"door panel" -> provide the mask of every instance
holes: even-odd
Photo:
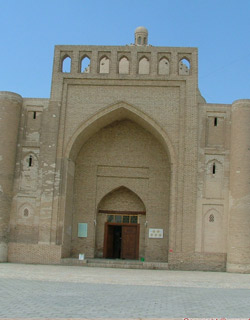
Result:
[[[106,221],[105,228],[104,243],[103,258],[111,258],[134,259],[138,259],[139,255],[139,236],[140,224],[126,224],[128,225],[120,224],[116,224],[114,223],[110,224]],[[121,228],[121,244],[118,246],[121,247],[121,253],[120,257],[116,254],[114,250],[115,246],[115,239],[114,235],[115,229]]]
[[[133,225],[129,226],[122,226],[122,258],[125,259],[138,259],[138,255],[139,235],[139,225]]]
[[[113,226],[111,226],[106,223],[105,228],[105,232],[104,249],[104,258],[113,258],[113,237],[114,233],[113,230]]]

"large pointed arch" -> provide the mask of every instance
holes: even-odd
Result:
[[[66,161],[61,182],[64,192],[64,196],[62,197],[59,205],[61,214],[59,217],[58,224],[64,226],[61,230],[64,234],[60,237],[60,229],[57,235],[57,243],[63,242],[62,256],[66,257],[70,255],[71,237],[67,232],[68,228],[67,223],[71,224],[71,218],[74,213],[73,194],[73,187],[75,172],[75,162],[84,144],[99,131],[117,121],[128,120],[136,124],[151,134],[159,142],[166,153],[167,160],[169,165],[169,198],[168,202],[169,224],[169,239],[165,246],[168,246],[168,242],[174,248],[174,228],[172,227],[174,224],[175,202],[177,174],[177,159],[175,153],[174,148],[166,131],[153,119],[149,115],[135,107],[123,101],[121,101],[104,108],[88,119],[80,124],[71,137],[66,146],[63,153],[63,157]],[[95,200],[95,216],[96,214],[99,201],[101,197],[97,196]],[[138,194],[137,190],[131,190],[137,194]],[[140,197],[145,204],[144,199]],[[130,188],[129,184],[127,187]]]
[[[86,121],[82,123],[74,133],[71,138],[66,147],[65,153],[65,157],[74,161],[78,153],[85,142],[94,134],[102,128],[110,124],[115,121],[124,119],[128,119],[138,124],[145,129],[155,136],[157,140],[161,142],[168,155],[170,160],[171,166],[175,166],[176,160],[175,152],[172,144],[166,132],[161,127],[158,123],[145,113],[133,106],[125,102],[119,102],[103,109],[90,118]]]

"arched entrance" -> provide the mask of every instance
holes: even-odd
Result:
[[[121,259],[139,259],[139,254],[144,257],[145,251],[145,238],[139,236],[145,234],[145,220],[146,210],[142,201],[135,193],[123,186],[107,194],[101,201],[98,207],[97,217],[96,238],[96,249],[95,256],[99,257]]]
[[[84,124],[85,129],[79,129],[66,149],[69,159],[67,166],[65,202],[65,216],[63,221],[64,225],[63,256],[77,257],[79,253],[85,253],[86,257],[98,257],[105,254],[104,245],[104,220],[102,231],[103,237],[99,235],[99,214],[100,205],[105,196],[123,186],[131,191],[141,199],[147,215],[140,215],[139,250],[137,257],[144,257],[149,261],[167,261],[168,249],[170,238],[170,220],[173,209],[170,198],[173,194],[169,192],[173,183],[174,185],[175,169],[171,159],[174,159],[173,147],[168,148],[165,141],[169,141],[165,133],[151,120],[144,114],[130,106],[121,103],[120,106],[112,106],[101,112],[102,116],[96,116],[88,125]],[[165,236],[161,239],[150,239],[149,232],[150,228],[162,229]],[[87,237],[78,237],[78,226],[83,223],[87,226]],[[119,206],[112,211],[123,211]],[[102,213],[103,217],[107,220],[107,215]],[[130,207],[127,211],[133,211]]]

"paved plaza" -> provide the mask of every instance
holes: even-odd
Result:
[[[192,318],[250,318],[250,274],[240,274],[208,272],[171,271],[161,270],[143,270],[100,268],[64,266],[30,265],[1,263],[0,268],[0,318],[68,318],[101,319],[109,318],[113,319]]]

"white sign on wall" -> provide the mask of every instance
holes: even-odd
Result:
[[[160,239],[158,238],[163,238],[163,229],[157,229],[149,228],[149,238],[156,238]]]
[[[85,254],[79,254],[79,260],[84,260],[85,258]]]

